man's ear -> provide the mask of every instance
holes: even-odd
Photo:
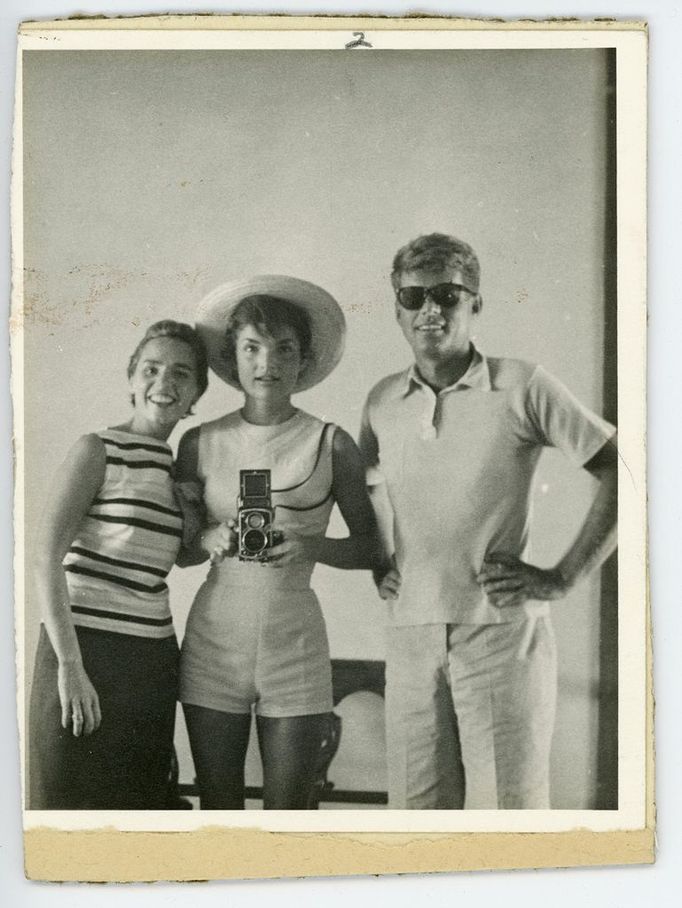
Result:
[[[472,306],[472,310],[474,314],[478,314],[482,311],[483,305],[483,300],[481,295],[477,294]]]

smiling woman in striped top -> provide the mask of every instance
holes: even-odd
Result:
[[[190,325],[165,320],[150,327],[127,366],[134,415],[127,423],[79,438],[57,475],[42,525],[37,572],[37,589],[43,617],[32,688],[29,725],[30,808],[35,809],[160,809],[166,806],[177,692],[178,652],[165,579],[176,558],[183,535],[183,516],[174,493],[171,450],[166,439],[207,387],[207,367],[204,346]]]

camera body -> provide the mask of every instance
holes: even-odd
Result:
[[[238,526],[238,556],[240,561],[263,562],[268,561],[267,550],[273,545],[273,532],[274,512],[271,501],[271,475],[269,469],[255,470],[240,470],[240,489],[237,518]]]

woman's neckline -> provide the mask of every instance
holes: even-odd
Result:
[[[297,408],[294,411],[287,419],[280,422],[272,423],[255,423],[251,422],[244,417],[243,408],[238,411],[240,423],[244,426],[256,430],[274,430],[289,426],[294,421],[298,419],[302,411]]]
[[[171,448],[168,442],[151,435],[135,432],[130,430],[110,427],[107,427],[102,431],[119,435],[126,437],[138,438],[164,447]]]

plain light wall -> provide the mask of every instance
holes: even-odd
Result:
[[[132,51],[28,52],[24,54],[25,356],[25,416],[27,615],[26,649],[29,681],[39,619],[30,591],[33,541],[53,471],[77,436],[128,417],[125,363],[147,324],[164,316],[192,321],[197,302],[219,282],[258,272],[287,273],[317,282],[334,294],[348,317],[346,357],[331,377],[296,400],[300,406],[357,434],[363,398],[379,377],[407,366],[411,356],[395,321],[388,275],[395,250],[415,235],[436,230],[454,234],[472,243],[481,258],[484,305],[476,341],[485,352],[540,361],[598,413],[601,407],[603,298],[606,52],[589,50],[533,51]],[[591,807],[595,790],[600,583],[594,577],[553,608],[560,651],[560,700],[553,758],[553,807]],[[383,658],[383,608],[367,575],[317,568],[314,583],[326,616],[333,657]],[[537,562],[548,566],[560,556],[579,525],[592,491],[591,480],[550,451],[539,463],[532,544]],[[176,432],[239,406],[240,395],[214,379],[196,411]],[[180,636],[203,567],[171,573],[172,606]],[[331,530],[344,532],[337,515]]]

